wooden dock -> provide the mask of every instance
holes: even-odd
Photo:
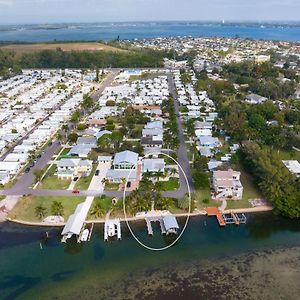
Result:
[[[215,207],[210,207],[205,209],[207,216],[215,216],[220,226],[223,227],[230,224],[240,225],[241,224],[246,224],[247,219],[245,215],[246,214],[237,214],[232,212],[227,214],[222,213],[219,208]]]
[[[223,215],[219,209],[220,208],[214,207],[209,207],[205,209],[205,210],[207,214],[207,216],[214,216],[216,217],[218,222],[221,227],[222,225],[222,227],[226,225],[226,223],[224,219]]]

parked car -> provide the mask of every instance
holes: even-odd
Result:
[[[30,168],[34,167],[35,163],[33,162],[31,162],[30,167]]]
[[[29,173],[30,172],[30,168],[29,167],[25,169],[25,173]]]
[[[40,154],[36,157],[39,159],[40,159],[42,155]]]
[[[74,177],[73,180],[75,182],[80,178],[78,177]]]
[[[95,176],[99,176],[100,170],[96,170],[95,175]]]
[[[75,194],[79,194],[81,192],[78,190],[73,190],[72,193]]]

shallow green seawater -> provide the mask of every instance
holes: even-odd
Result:
[[[158,252],[152,252],[141,247],[130,234],[125,224],[122,224],[122,241],[103,242],[103,226],[95,226],[91,241],[84,244],[77,244],[74,240],[65,244],[60,244],[60,229],[43,229],[18,226],[7,223],[0,225],[0,299],[204,299],[237,299],[241,297],[245,299],[299,299],[300,265],[300,222],[286,219],[269,214],[261,213],[248,217],[248,224],[237,226],[233,225],[221,229],[214,218],[198,217],[192,218],[181,240],[169,250]],[[149,246],[159,247],[171,243],[172,239],[161,236],[157,227],[153,237],[147,237],[145,224],[141,222],[132,225],[135,233]],[[49,240],[44,239],[46,230],[49,232]]]

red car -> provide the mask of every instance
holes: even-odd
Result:
[[[79,194],[81,192],[78,190],[73,190],[72,193],[75,194]]]

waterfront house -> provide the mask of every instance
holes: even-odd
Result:
[[[213,173],[213,177],[212,181],[214,190],[215,192],[214,198],[217,199],[224,199],[228,198],[233,199],[242,199],[243,193],[243,187],[241,183],[240,178],[241,173],[230,169],[226,171],[214,171]]]

